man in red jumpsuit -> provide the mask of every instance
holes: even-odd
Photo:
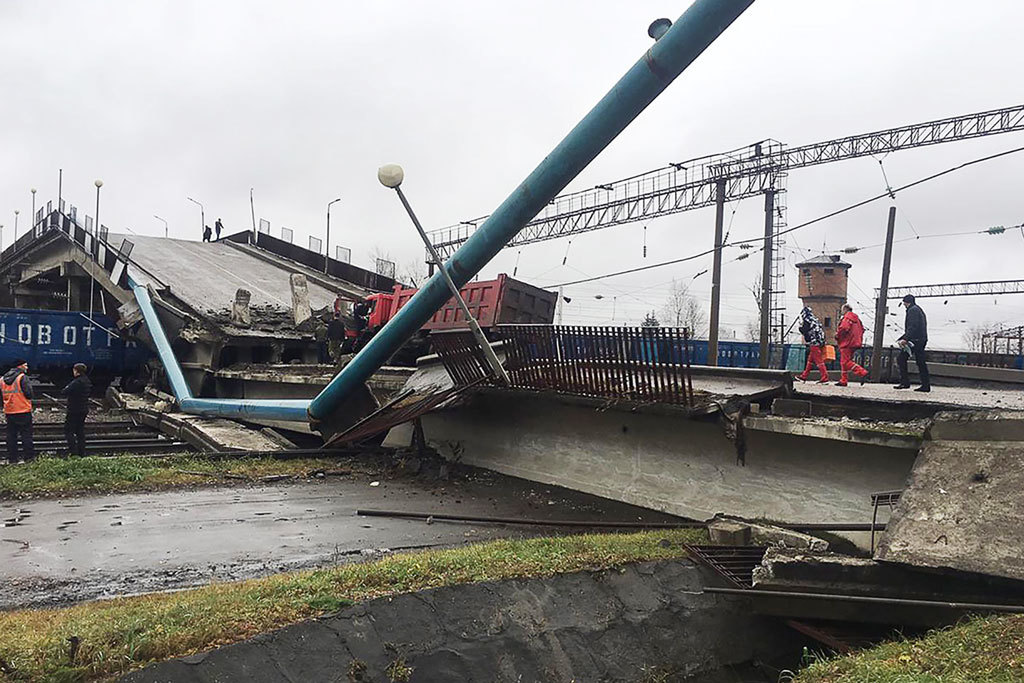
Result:
[[[847,386],[848,380],[848,373],[852,371],[863,383],[868,371],[853,361],[853,354],[862,346],[864,330],[863,324],[857,315],[852,311],[852,307],[848,304],[843,304],[842,309],[843,315],[837,329],[836,337],[839,348],[841,373],[840,379],[836,384],[840,386]]]

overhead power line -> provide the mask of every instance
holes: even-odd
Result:
[[[893,189],[892,192],[900,192],[917,186],[974,165],[1024,151],[1024,146],[982,157],[956,165]],[[639,272],[690,261],[713,253],[716,249],[712,248],[686,257],[633,268],[584,279],[560,283],[549,287],[561,287]],[[821,222],[891,196],[888,190],[882,193],[825,214],[805,222],[779,231],[776,236],[785,235]],[[726,246],[738,246],[742,244],[763,242],[763,236],[733,242]]]

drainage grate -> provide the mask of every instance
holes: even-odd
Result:
[[[717,546],[685,545],[686,549],[697,561],[713,570],[737,587],[750,589],[753,584],[753,571],[761,562],[767,549],[765,546]]]

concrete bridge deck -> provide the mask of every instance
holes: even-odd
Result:
[[[1024,410],[1024,391],[1018,388],[983,388],[959,386],[932,386],[931,393],[923,393],[910,390],[895,390],[891,384],[879,384],[867,383],[863,385],[852,383],[846,387],[840,387],[833,384],[802,383],[797,381],[794,386],[796,398],[846,398],[877,402],[883,405],[916,404],[921,405],[933,405],[937,407]]]

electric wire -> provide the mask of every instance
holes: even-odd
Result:
[[[939,172],[918,179],[894,189],[893,193],[906,190],[974,165],[1024,151],[1024,145],[962,163]],[[714,253],[716,249],[712,248],[689,256],[662,262],[623,270],[595,277],[551,285],[555,287],[572,285],[639,272],[690,261]],[[888,197],[890,193],[884,192],[796,225],[777,232],[775,237],[780,237]],[[733,242],[728,245],[723,244],[721,248],[763,241],[763,236]]]

